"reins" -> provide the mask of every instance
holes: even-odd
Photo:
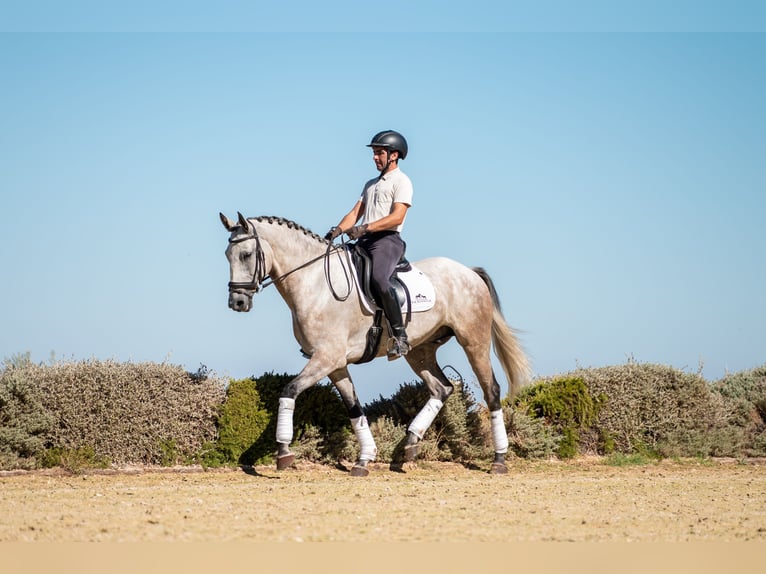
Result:
[[[332,294],[336,301],[346,301],[352,293],[352,284],[347,265],[343,265],[343,258],[341,251],[345,251],[345,240],[341,237],[341,246],[335,246],[331,241],[328,245],[325,255],[324,270],[326,282]],[[332,248],[338,255],[347,285],[347,293],[343,296],[339,296],[333,287],[330,272],[330,256]]]
[[[281,281],[290,275],[313,264],[321,259],[324,259],[324,271],[326,281],[334,298],[338,301],[346,301],[352,293],[352,280],[346,265],[343,264],[343,257],[341,253],[345,247],[345,240],[342,239],[342,245],[336,245],[330,242],[327,247],[325,253],[307,261],[295,268],[275,278],[268,277],[265,273],[265,258],[255,226],[251,223],[251,233],[229,240],[229,243],[238,243],[254,238],[256,242],[255,256],[256,260],[253,276],[250,282],[229,282],[228,286],[230,291],[253,291],[257,293],[265,288]],[[333,285],[330,274],[330,254],[335,251],[340,260],[347,286],[347,293],[342,296],[338,294]]]

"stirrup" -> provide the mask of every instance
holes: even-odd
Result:
[[[399,357],[407,354],[411,347],[406,338],[392,337],[387,340],[387,355],[389,360],[393,360]]]

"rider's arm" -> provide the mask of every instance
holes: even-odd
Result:
[[[405,203],[395,202],[389,215],[368,224],[367,233],[393,229],[402,224],[405,218],[409,205]]]
[[[359,200],[348,214],[345,215],[338,225],[339,228],[344,232],[345,232],[352,228],[361,217],[363,213],[363,202]]]

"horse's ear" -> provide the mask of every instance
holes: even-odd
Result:
[[[221,221],[223,225],[227,230],[231,232],[234,228],[236,226],[235,222],[231,220],[222,213],[218,213]]]
[[[248,221],[241,213],[242,212],[237,212],[239,224],[245,231],[249,231],[250,227],[250,225]]]

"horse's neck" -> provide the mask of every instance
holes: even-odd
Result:
[[[277,282],[277,286],[290,305],[290,299],[298,292],[303,289],[303,284],[314,284],[322,274],[323,267],[321,259],[327,246],[322,243],[312,234],[303,230],[289,227],[275,223],[259,223],[258,228],[258,233],[268,244],[271,251],[272,261],[270,273],[271,278]],[[314,263],[306,264],[315,259]]]

